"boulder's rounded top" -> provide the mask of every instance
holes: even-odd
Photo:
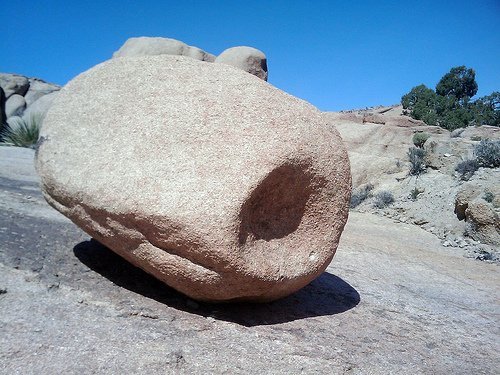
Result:
[[[192,212],[190,206],[197,205],[214,214],[246,190],[228,188],[236,183],[243,186],[254,183],[262,171],[300,151],[296,144],[312,147],[317,140],[311,134],[328,133],[329,129],[322,127],[320,112],[310,104],[292,96],[253,76],[233,67],[222,64],[207,64],[187,57],[162,55],[109,60],[81,74],[66,85],[55,100],[44,122],[41,135],[48,139],[40,149],[40,157],[50,164],[67,165],[66,171],[58,168],[58,172],[68,175],[70,185],[76,183],[93,197],[99,196],[99,184],[86,178],[89,174],[98,178],[100,174],[109,187],[135,199],[138,204],[152,209],[165,200],[179,206],[176,212]],[[140,186],[133,186],[141,179],[159,179],[169,186],[156,193],[152,191],[137,196],[133,192]],[[205,193],[221,200],[220,205],[211,205],[201,192],[206,185]],[[64,152],[56,157],[48,155],[57,150]],[[93,163],[81,163],[91,155]],[[331,137],[325,137],[321,143],[330,142]],[[237,174],[244,165],[245,173]],[[154,187],[145,185],[144,192]],[[240,181],[230,181],[237,175]]]
[[[261,51],[255,48],[246,46],[237,46],[224,50],[215,60],[216,63],[222,63],[234,66],[267,81],[268,76],[267,61],[266,55]]]
[[[190,46],[183,42],[171,38],[155,37],[134,37],[128,39],[120,49],[113,54],[113,58],[124,57],[131,57],[155,55],[174,55],[187,56],[197,60],[213,62],[215,58],[215,56],[196,47]]]

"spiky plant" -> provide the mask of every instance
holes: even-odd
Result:
[[[0,136],[0,140],[3,144],[20,147],[34,148],[37,143],[39,137],[41,125],[43,118],[39,113],[33,113],[27,118],[16,118],[10,121],[2,130]]]

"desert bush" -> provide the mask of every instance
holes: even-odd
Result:
[[[387,207],[395,201],[392,193],[388,191],[380,191],[375,195],[374,206],[379,209]]]
[[[479,166],[489,168],[495,168],[500,167],[500,140],[493,140],[495,141],[487,140],[482,140],[479,144],[475,146],[474,151],[474,155],[477,162]]]
[[[354,191],[351,197],[350,206],[351,208],[355,208],[370,196],[372,191],[374,187],[372,184],[367,184],[360,187]]]
[[[489,203],[492,203],[494,199],[494,194],[492,192],[488,191],[486,191],[483,197],[483,199]]]
[[[34,148],[38,140],[40,132],[40,128],[42,120],[42,116],[38,114],[31,114],[27,119],[19,118],[13,120],[13,123],[6,125],[2,130],[0,137],[0,139],[3,144],[20,147]]]
[[[431,135],[425,132],[418,132],[413,135],[413,139],[412,140],[414,145],[419,148],[423,148],[424,145],[430,136]]]
[[[424,161],[426,153],[423,149],[415,147],[411,147],[408,152],[408,156],[410,163],[410,169],[409,174],[417,176],[424,172],[426,168],[425,161]]]
[[[468,180],[469,180],[478,169],[479,165],[476,159],[468,159],[461,162],[455,167],[455,171],[459,173],[460,179],[467,181]]]
[[[416,201],[418,199],[418,195],[423,192],[422,191],[422,190],[416,187],[411,190],[410,195],[411,200]]]

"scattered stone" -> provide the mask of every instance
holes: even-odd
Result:
[[[252,47],[242,46],[228,48],[220,54],[215,60],[215,63],[221,63],[234,66],[256,76],[266,81],[268,80],[267,60],[265,54],[261,51]]]
[[[113,58],[124,57],[133,57],[157,55],[170,55],[187,56],[198,60],[212,62],[215,60],[215,56],[196,47],[190,46],[180,41],[174,39],[158,37],[134,37],[128,39],[120,49],[113,54]]]
[[[112,59],[89,70],[68,83],[46,115],[41,135],[45,140],[38,149],[37,166],[44,194],[50,204],[67,216],[94,238],[165,283],[196,300],[215,301],[243,300],[268,301],[285,296],[305,286],[322,273],[334,255],[347,218],[351,186],[349,162],[341,139],[334,127],[325,126],[320,112],[311,105],[241,71],[225,64],[208,64],[184,56],[164,56]]]

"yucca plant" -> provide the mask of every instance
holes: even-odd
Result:
[[[1,132],[0,137],[1,143],[12,146],[34,148],[37,143],[39,137],[41,124],[43,119],[40,113],[32,113],[27,119],[23,118],[15,118],[9,123],[5,125]]]

